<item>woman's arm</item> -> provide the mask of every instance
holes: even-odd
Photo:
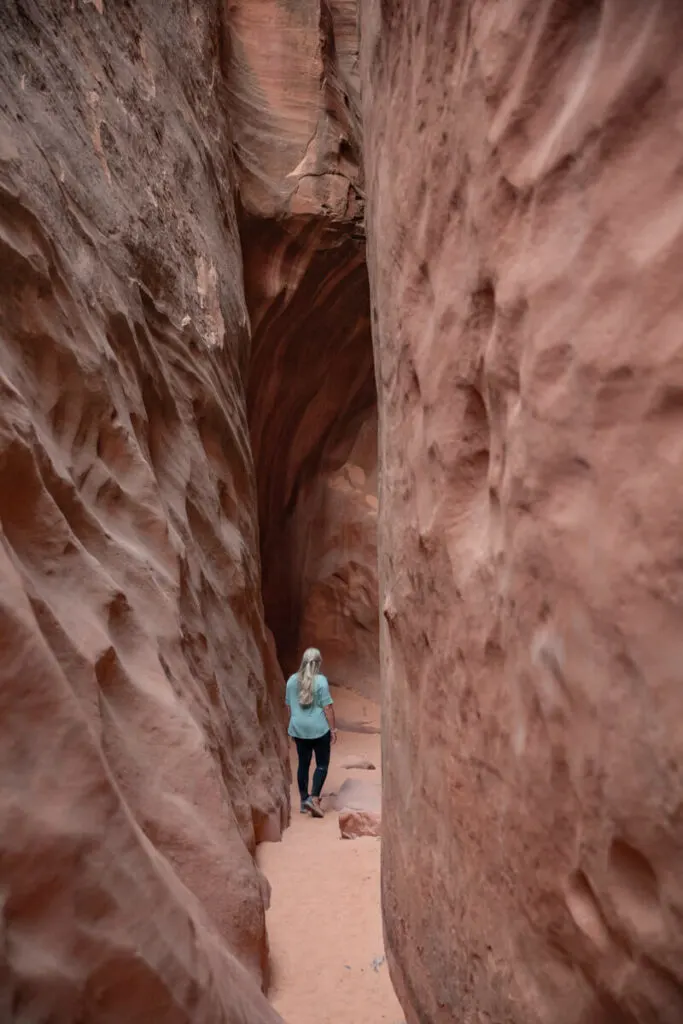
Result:
[[[334,708],[331,703],[323,708],[324,712],[331,734],[332,742],[335,743],[337,738],[336,722]]]
[[[289,727],[291,723],[292,716],[291,695],[290,681],[288,680],[286,688],[286,694],[287,722],[287,730],[289,733]]]

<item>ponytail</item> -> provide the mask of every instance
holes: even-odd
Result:
[[[319,650],[310,647],[304,653],[301,664],[297,674],[297,695],[300,706],[304,708],[312,707],[314,699],[314,688],[315,678],[321,666],[322,658]]]

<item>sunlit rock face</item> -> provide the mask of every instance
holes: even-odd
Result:
[[[460,1021],[565,1024],[683,1020],[681,765],[683,761],[681,666],[683,407],[681,152],[683,10],[675,3],[478,3],[368,0],[362,4],[361,51],[368,246],[379,401],[381,652],[384,698],[383,900],[390,967],[410,1024]]]

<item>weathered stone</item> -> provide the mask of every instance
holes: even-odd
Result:
[[[337,810],[351,809],[356,810],[381,811],[382,795],[381,782],[362,779],[348,778],[342,785],[334,797],[333,805]]]
[[[681,152],[683,8],[677,3],[479,3],[366,0],[361,30],[368,246],[380,412],[380,551],[384,753],[383,896],[390,967],[411,1024],[459,1021],[570,1024],[648,1021],[671,1024],[683,1019],[683,984],[680,771],[683,758],[681,682],[683,407]]]
[[[253,860],[256,837],[277,835],[288,817],[288,773],[282,711],[282,678],[263,626],[257,541],[256,494],[242,375],[249,346],[221,47],[220,5],[174,2],[18,3],[0,5],[0,687],[2,730],[0,737],[0,884],[3,894],[1,1020],[219,1024],[276,1020],[259,988],[268,980],[265,910],[269,889]]]
[[[350,755],[342,761],[342,767],[347,770],[376,770],[376,765],[366,758],[355,755]]]
[[[341,839],[355,839],[367,837],[381,837],[381,814],[374,811],[353,810],[347,809],[339,813],[339,824]]]
[[[378,647],[376,548],[377,421],[364,234],[364,183],[361,157],[356,0],[297,0],[295,4],[239,2],[231,6],[232,43],[230,81],[240,119],[234,136],[242,207],[241,224],[246,298],[253,332],[248,385],[249,419],[257,476],[265,612],[286,672],[294,671],[306,646],[320,647],[325,660],[324,669],[331,681],[377,697]]]

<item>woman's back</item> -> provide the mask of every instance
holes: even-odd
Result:
[[[311,695],[313,701],[308,705],[302,705],[299,698],[299,674],[294,674],[287,680],[286,693],[286,702],[291,710],[291,717],[289,729],[289,735],[304,739],[314,739],[324,735],[330,729],[323,709],[332,704],[328,682],[325,676],[321,674],[316,674],[313,683]]]

